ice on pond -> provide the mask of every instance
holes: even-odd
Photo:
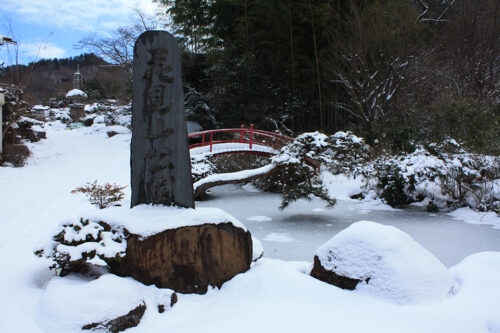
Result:
[[[267,216],[252,216],[246,219],[249,221],[260,222],[269,222],[273,219]]]
[[[218,207],[242,221],[254,236],[264,241],[265,257],[289,260],[300,260],[312,262],[314,253],[319,246],[356,221],[368,219],[382,224],[394,226],[409,235],[443,262],[445,266],[451,267],[473,253],[484,251],[500,251],[500,230],[494,229],[487,225],[475,225],[456,220],[445,213],[438,212],[431,215],[422,207],[413,207],[395,210],[378,201],[373,207],[368,203],[357,200],[339,199],[333,208],[323,208],[325,203],[315,198],[310,201],[302,200],[293,203],[282,212],[278,208],[282,200],[279,194],[262,192],[254,193],[249,192],[236,185],[226,185],[212,189],[208,200],[198,203],[197,207]],[[271,241],[265,238],[272,233],[286,236],[296,241],[288,242]],[[264,223],[246,220],[248,216],[258,216],[270,217],[272,221]],[[318,208],[324,211],[313,211]]]
[[[290,237],[285,234],[274,233],[270,233],[263,238],[264,241],[273,242],[285,242],[285,243],[289,242],[293,242],[297,241],[295,239]]]

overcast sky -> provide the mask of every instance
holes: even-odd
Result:
[[[154,14],[158,7],[150,0],[0,0],[0,35],[12,37],[9,26],[11,26],[15,39],[19,42],[20,64],[44,58],[63,58],[81,54],[82,50],[74,49],[74,45],[85,36],[95,33],[102,34],[113,30],[120,26],[127,24],[133,14],[135,9],[139,9],[148,14]],[[7,48],[4,44],[0,49],[0,63],[10,64],[13,59],[8,60]]]

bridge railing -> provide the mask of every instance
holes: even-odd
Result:
[[[249,150],[253,150],[255,145],[267,146],[278,150],[283,146],[294,140],[292,138],[271,132],[254,129],[253,123],[248,129],[243,125],[239,128],[210,130],[192,133],[187,136],[190,142],[189,149],[210,146],[210,152],[213,152],[214,145],[229,143],[233,143],[248,144]]]

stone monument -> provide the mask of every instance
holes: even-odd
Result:
[[[175,39],[170,33],[163,31],[147,31],[137,39],[134,49],[133,80],[132,125],[131,160],[131,188],[132,192],[131,207],[141,204],[155,204],[172,205],[190,208],[194,208],[190,160],[188,146],[179,51]]]
[[[86,93],[81,90],[83,85],[83,79],[79,68],[79,64],[77,64],[77,70],[74,74],[73,89],[66,94],[66,98],[70,104],[70,116],[74,122],[78,122],[82,120],[85,116],[84,106],[84,100],[88,97]]]

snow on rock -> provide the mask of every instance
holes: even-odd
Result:
[[[106,260],[113,260],[125,256],[126,246],[125,235],[122,227],[113,228],[101,221],[92,221],[80,219],[75,221],[62,224],[54,234],[52,241],[34,253],[40,256],[44,256],[50,259],[54,262],[54,267],[59,267],[65,270],[69,271],[82,264],[87,263],[99,266],[107,266]]]
[[[362,200],[362,204],[361,206],[366,212],[371,211],[400,211],[400,209],[394,208],[387,204],[382,201],[377,195],[375,191],[369,191],[366,195],[364,199]]]
[[[491,225],[495,229],[500,229],[500,215],[494,212],[479,212],[475,211],[468,207],[463,207],[449,213],[448,215],[452,216],[453,218],[458,219],[471,224],[484,225]]]
[[[87,94],[82,91],[78,89],[72,89],[66,94],[66,98],[72,98],[70,97],[80,96],[84,98],[87,98]]]
[[[132,233],[146,238],[150,236],[166,230],[174,229],[186,226],[195,226],[205,224],[212,224],[231,223],[236,227],[247,231],[246,227],[234,217],[220,209],[207,207],[195,209],[156,205],[143,205],[136,206],[131,209],[127,207],[112,207],[102,210],[93,209],[83,213],[82,216],[93,221],[103,221],[115,227],[122,226]]]
[[[256,238],[252,236],[253,253],[252,257],[252,261],[255,262],[264,256],[264,249],[262,243]]]
[[[105,116],[101,115],[102,116],[98,116],[94,118],[93,124],[104,124],[105,122]]]
[[[453,281],[450,274],[442,263],[429,252],[413,240],[410,236],[396,228],[368,221],[360,221],[352,225],[338,234],[319,248],[315,254],[324,270],[332,272],[341,277],[346,277],[359,281],[355,287],[357,292],[366,293],[385,298],[400,304],[436,302],[445,299],[448,295],[453,285]]]
[[[249,221],[258,222],[269,222],[273,219],[267,216],[252,216],[246,219]]]
[[[117,125],[113,125],[111,126],[107,126],[106,129],[106,133],[108,133],[108,137],[111,133],[116,134],[131,134],[131,130],[130,130],[126,127]]]
[[[80,278],[72,277],[60,278],[56,277],[51,280],[42,296],[38,321],[43,329],[47,332],[59,333],[81,332],[82,327],[89,324],[108,321],[125,315],[144,303],[139,284],[131,279],[121,278],[111,274],[106,274],[95,280],[89,282]]]
[[[45,111],[50,109],[50,107],[42,105],[34,105],[32,108],[32,110],[39,111]]]

